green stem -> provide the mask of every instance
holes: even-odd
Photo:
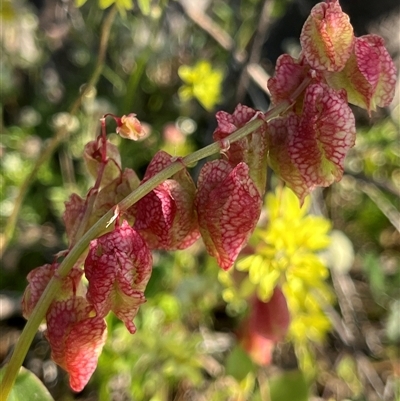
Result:
[[[10,392],[14,382],[36,332],[56,294],[59,290],[63,280],[89,245],[90,241],[102,235],[113,220],[115,213],[125,211],[135,203],[163,182],[187,166],[192,166],[200,160],[219,152],[221,148],[220,144],[216,142],[205,147],[183,158],[178,159],[163,170],[142,184],[103,216],[81,237],[62,262],[58,268],[57,273],[50,281],[33,311],[16,345],[15,349],[7,366],[1,385],[1,400],[6,400]],[[245,137],[269,121],[278,116],[290,107],[292,101],[284,101],[260,117],[251,121],[241,128],[231,134],[225,139],[226,143],[233,143]],[[311,80],[307,77],[295,92],[297,97]]]

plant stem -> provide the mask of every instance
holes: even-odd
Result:
[[[49,141],[47,146],[43,150],[36,161],[32,169],[20,187],[17,197],[13,201],[14,207],[9,217],[8,217],[0,243],[0,257],[3,255],[13,235],[21,207],[30,185],[34,182],[37,174],[40,168],[51,156],[60,144],[69,137],[70,133],[67,127],[67,123],[58,130],[53,138]],[[95,68],[88,82],[85,86],[80,95],[73,103],[68,112],[70,116],[76,115],[83,100],[97,84],[102,72],[104,65],[109,36],[113,22],[117,13],[117,8],[113,7],[103,22],[98,56]]]
[[[16,345],[15,349],[7,366],[1,385],[1,400],[6,400],[36,332],[56,294],[59,290],[63,280],[89,245],[91,241],[104,233],[112,222],[115,214],[126,210],[167,179],[188,166],[192,166],[200,160],[219,152],[221,148],[220,143],[216,142],[205,147],[183,158],[179,158],[163,170],[142,184],[111,209],[90,228],[78,241],[58,267],[57,274],[51,279],[33,311]],[[287,100],[281,103],[263,115],[250,121],[246,125],[234,132],[223,140],[228,143],[233,143],[245,137],[272,119],[277,117],[291,106],[292,101]],[[292,99],[299,95],[309,83],[311,78],[306,78],[295,92]]]

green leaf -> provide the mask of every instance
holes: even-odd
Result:
[[[281,375],[277,376],[271,378],[269,382],[270,392],[270,401],[308,401],[308,386],[305,377],[301,371],[295,370],[297,371],[288,371]]]
[[[393,301],[390,306],[390,308],[385,327],[387,336],[391,342],[395,343],[400,341],[400,301],[399,299]]]
[[[233,376],[237,381],[241,381],[246,377],[248,373],[255,370],[255,366],[248,355],[240,346],[236,346],[232,351],[228,357],[226,363],[226,371],[227,375]]]
[[[75,0],[75,5],[76,7],[80,7],[84,5],[85,4],[87,0]]]
[[[143,14],[143,15],[148,16],[150,13],[150,1],[148,0],[138,0],[138,5],[140,9]]]
[[[369,281],[372,294],[375,300],[382,301],[387,294],[385,282],[385,274],[381,267],[381,263],[378,256],[372,253],[369,253],[364,256],[363,261],[363,269],[367,276]]]
[[[33,373],[26,369],[22,367],[19,373],[15,383],[11,391],[7,401],[54,401],[54,400],[47,389],[44,385]],[[0,378],[1,380],[5,372],[5,366],[0,371]]]

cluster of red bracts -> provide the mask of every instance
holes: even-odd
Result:
[[[106,337],[105,317],[111,311],[121,320],[132,334],[137,330],[133,322],[141,304],[145,302],[144,292],[152,270],[152,249],[170,250],[186,249],[202,235],[208,252],[215,257],[222,268],[230,268],[255,227],[261,211],[263,189],[265,185],[265,173],[255,183],[250,176],[250,166],[243,161],[247,156],[240,154],[240,143],[227,152],[235,152],[238,162],[217,160],[205,164],[201,172],[196,186],[187,170],[182,170],[158,186],[125,212],[119,212],[113,230],[92,241],[85,259],[76,265],[64,280],[62,288],[51,305],[46,316],[47,327],[46,334],[52,349],[52,358],[69,373],[71,388],[79,392],[91,377]],[[89,172],[96,178],[102,170],[99,188],[90,190],[85,200],[74,193],[67,202],[64,217],[67,235],[71,246],[103,215],[128,194],[173,162],[173,157],[162,151],[158,152],[151,161],[141,183],[133,169],[122,170],[119,152],[115,146],[99,138],[85,146],[84,157]],[[28,275],[29,284],[25,292],[23,302],[24,317],[28,318],[50,279],[57,271],[58,263],[38,267]],[[244,106],[238,106],[237,114],[242,113],[245,120],[235,121],[226,133],[219,128],[215,134],[222,137],[244,125],[256,112]],[[266,142],[264,128],[250,135],[250,140]],[[262,161],[254,161],[266,172],[266,151]],[[220,121],[229,120],[232,116],[222,112],[218,117]],[[87,288],[81,280],[83,273],[88,282]]]
[[[354,116],[349,106],[348,102],[368,110],[369,113],[376,110],[376,106],[383,107],[389,105],[394,97],[396,78],[396,70],[393,62],[384,45],[383,39],[376,35],[354,36],[348,15],[342,12],[338,0],[316,4],[304,25],[300,38],[302,52],[297,60],[286,54],[281,56],[277,62],[275,76],[267,82],[273,105],[288,99],[308,74],[314,77],[304,92],[294,103],[290,110],[281,117],[270,122],[268,139],[269,157],[270,165],[302,201],[308,193],[318,186],[326,187],[342,178],[345,154],[355,143],[356,130]]]
[[[347,101],[370,110],[389,104],[394,95],[395,69],[381,38],[373,35],[355,38],[347,15],[342,12],[337,0],[316,5],[303,28],[301,37],[302,53],[298,61],[285,54],[278,60],[275,77],[270,80],[269,85],[273,106],[283,101],[293,104],[282,116],[266,123],[243,139],[231,144],[225,138],[261,113],[239,104],[232,115],[222,111],[217,113],[218,126],[214,133],[214,140],[220,143],[224,158],[206,163],[200,173],[196,186],[185,168],[161,184],[126,211],[118,212],[113,230],[92,241],[87,254],[63,281],[62,288],[47,312],[47,337],[52,348],[53,359],[70,373],[70,386],[78,392],[86,385],[94,370],[106,336],[105,316],[112,310],[132,334],[136,330],[133,320],[145,299],[144,291],[151,274],[153,249],[174,250],[187,248],[201,236],[208,251],[224,270],[231,267],[257,224],[261,209],[266,183],[267,163],[295,192],[301,200],[316,186],[327,186],[342,177],[344,156],[355,140],[355,120]],[[64,217],[70,249],[101,216],[142,184],[135,172],[128,168],[122,170],[119,150],[102,136],[86,145],[84,155],[88,170],[96,180],[96,185],[84,199],[73,193],[66,205]],[[289,321],[286,303],[281,291],[277,289],[269,303],[253,301],[245,347],[251,352],[252,344],[263,338],[273,343],[282,338]],[[56,264],[38,267],[28,275],[29,284],[25,292],[23,302],[24,316],[28,318],[50,279],[58,271]],[[138,139],[143,133],[140,123],[133,114],[117,119],[118,133],[127,138]],[[160,150],[149,164],[143,183],[168,166],[174,158]],[[307,76],[313,77],[301,95],[292,102],[291,95]],[[81,278],[84,273],[89,285],[84,287]]]

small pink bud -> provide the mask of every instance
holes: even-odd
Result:
[[[208,253],[216,258],[220,267],[226,270],[232,266],[241,250],[246,244],[248,239],[255,227],[259,218],[262,203],[259,191],[249,176],[249,167],[243,162],[232,168],[229,163],[223,160],[216,160],[205,164],[200,173],[198,180],[198,189],[195,202],[201,234]]]
[[[121,226],[116,227],[113,231],[91,241],[89,253],[85,261],[85,274],[89,282],[87,298],[94,306],[98,315],[104,317],[111,310],[122,320],[129,331],[133,334],[136,330],[133,320],[137,313],[141,304],[145,302],[144,290],[151,275],[152,263],[152,256],[148,247],[143,239],[125,220]]]
[[[261,366],[267,366],[271,364],[272,360],[272,356],[275,346],[275,342],[261,335],[254,331],[251,331],[248,326],[241,329],[239,334],[240,344],[250,357],[253,362]]]
[[[136,141],[143,138],[147,136],[147,132],[144,128],[140,122],[136,117],[136,114],[132,113],[127,115],[123,115],[120,119],[117,119],[117,127],[116,131],[121,137],[132,140]]]
[[[338,0],[318,3],[312,10],[303,27],[300,38],[302,49],[307,60],[311,67],[317,70],[334,71],[339,71],[343,69],[352,52],[354,44],[354,38],[353,29],[347,14],[343,13]]]
[[[46,316],[47,324],[46,336],[52,349],[52,359],[69,373],[70,377],[70,385],[73,390],[78,392],[82,390],[89,380],[97,365],[98,358],[105,342],[107,334],[106,325],[104,319],[97,316],[93,316],[93,307],[82,297],[72,297],[66,300],[53,302]]]

